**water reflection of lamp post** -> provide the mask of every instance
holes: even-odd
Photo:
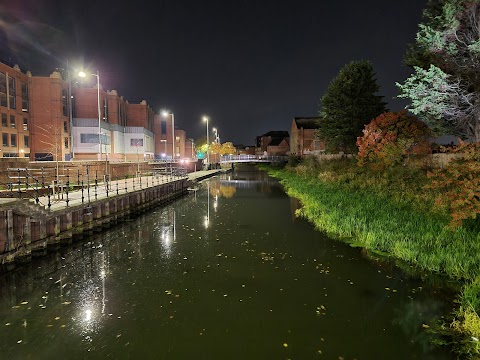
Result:
[[[205,228],[207,228],[209,227],[210,209],[209,201],[210,197],[210,182],[207,182],[207,215],[205,221]]]
[[[102,280],[102,314],[104,313],[105,309],[105,284],[106,272],[105,259],[105,255],[103,251],[102,254],[102,264],[101,269],[100,276]]]

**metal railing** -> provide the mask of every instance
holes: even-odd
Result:
[[[169,168],[115,176],[105,175],[99,178],[98,169],[92,172],[87,164],[83,173],[78,170],[74,172],[67,169],[66,174],[59,175],[54,168],[49,172],[43,169],[13,168],[7,168],[7,183],[0,183],[3,188],[0,192],[0,197],[32,199],[38,204],[50,209],[54,203],[63,202],[68,207],[72,201],[83,204],[98,200],[101,196],[108,197],[122,193],[126,193],[160,185],[186,177],[188,172],[183,168],[170,166]],[[46,179],[53,179],[52,184],[48,183]],[[55,172],[54,176],[50,172]]]
[[[288,156],[270,155],[228,155],[226,156],[220,156],[220,163],[244,162],[262,162],[269,163],[288,162]]]

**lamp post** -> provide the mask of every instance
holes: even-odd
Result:
[[[174,114],[175,113],[164,110],[163,112],[162,110],[162,116],[166,118],[166,117],[171,116],[172,120],[172,162],[175,157],[175,133],[174,126],[175,128],[174,121]]]
[[[206,126],[207,144],[207,168],[209,164],[210,163],[209,154],[209,135],[208,124],[209,118],[207,116],[203,116],[203,121],[206,122]]]
[[[72,80],[71,70],[69,64],[68,60],[67,59],[68,89],[68,101],[69,115],[70,137],[70,148],[71,160],[74,160],[75,156],[74,147],[74,142],[73,123],[73,112],[72,105],[73,101],[72,100],[73,98],[71,86]]]
[[[98,126],[99,146],[100,160],[102,160],[102,149],[101,128],[101,120],[100,99],[100,86],[98,69],[96,73],[97,74],[91,74],[92,76],[96,76],[97,80],[97,101],[98,109],[97,107],[98,113]],[[82,77],[86,77],[86,73],[82,71],[78,73],[78,76]]]

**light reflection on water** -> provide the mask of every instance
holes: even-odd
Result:
[[[365,259],[361,251],[330,240],[302,220],[292,216],[296,203],[286,197],[276,181],[257,171],[241,171],[201,183],[199,191],[180,200],[92,238],[90,242],[77,245],[17,271],[0,277],[0,349],[9,359],[94,358],[210,359],[214,358],[251,359],[279,358],[374,359],[448,359],[445,349],[435,351],[424,328],[450,310],[450,305],[439,289],[417,279],[406,278],[399,269],[378,260]]]

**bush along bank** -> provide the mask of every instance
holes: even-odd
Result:
[[[480,235],[478,219],[464,221],[462,226],[453,229],[449,225],[452,218],[445,209],[435,205],[435,199],[438,191],[429,186],[432,181],[424,170],[418,168],[399,166],[379,173],[357,166],[356,160],[325,161],[320,164],[312,157],[283,169],[267,168],[269,174],[279,179],[289,195],[298,198],[304,206],[297,212],[314,224],[317,228],[333,237],[370,250],[385,253],[393,257],[414,265],[420,269],[443,274],[457,281],[463,285],[451,323],[438,328],[445,333],[455,352],[466,358],[480,358],[480,319],[478,315],[480,308]]]

